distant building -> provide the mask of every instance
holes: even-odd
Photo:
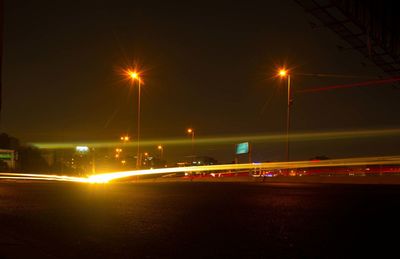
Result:
[[[206,156],[189,156],[185,161],[179,162],[178,161],[177,166],[193,166],[210,165],[214,165],[218,163],[214,158]]]

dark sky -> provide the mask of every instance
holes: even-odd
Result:
[[[190,126],[196,128],[196,138],[208,136],[225,136],[284,133],[286,120],[286,84],[273,78],[277,65],[286,63],[294,72],[311,73],[326,73],[373,76],[386,75],[354,50],[338,50],[337,45],[347,46],[337,36],[324,28],[311,28],[309,21],[314,21],[293,1],[181,1],[51,1],[5,0],[4,37],[2,130],[27,142],[42,142],[116,140],[124,131],[135,135],[137,94],[117,71],[135,60],[143,67],[145,84],[142,88],[142,139],[187,137],[184,130]],[[305,132],[392,128],[399,127],[398,107],[400,92],[389,85],[384,85],[295,95],[291,132]],[[393,154],[398,148],[398,139],[367,139],[356,142],[293,143],[293,158],[303,159],[322,154],[337,157],[353,155]],[[313,78],[293,75],[292,82],[295,90],[355,82],[365,79],[347,79]],[[262,160],[278,160],[283,158],[285,145],[264,143],[254,150],[256,157]],[[227,160],[233,155],[221,153],[233,148],[210,146],[198,147],[199,153],[208,154]],[[170,146],[170,154],[181,155],[178,151]]]

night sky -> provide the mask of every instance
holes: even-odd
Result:
[[[136,88],[130,86],[120,73],[121,69],[135,62],[143,68],[141,139],[189,138],[185,132],[188,126],[196,129],[196,138],[211,136],[238,136],[285,133],[286,117],[286,82],[273,77],[278,66],[285,64],[295,73],[324,73],[387,77],[382,72],[354,50],[340,50],[337,46],[348,47],[341,39],[325,28],[312,26],[309,21],[320,25],[293,1],[202,1],[198,2],[150,1],[40,1],[4,0],[3,104],[1,130],[28,142],[95,141],[117,141],[120,135],[127,132],[135,138],[137,95]],[[399,90],[390,85],[382,85],[294,95],[291,132],[328,132],[345,130],[390,129],[399,127]],[[387,137],[380,139],[374,138],[292,143],[292,159],[306,159],[318,155],[336,157],[397,154],[399,144],[398,137]],[[292,75],[292,86],[296,90],[362,81],[367,79],[314,78]],[[254,144],[254,160],[281,160],[284,156],[284,142]],[[234,145],[220,146],[211,144],[196,147],[198,153],[213,156],[222,162],[233,158]],[[164,148],[172,160],[190,152],[190,147],[172,146]]]

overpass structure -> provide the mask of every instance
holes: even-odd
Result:
[[[395,7],[398,2],[389,0],[375,1],[353,0],[295,0],[306,12],[321,22],[323,26],[329,29],[335,33],[351,47],[348,48],[356,50],[371,61],[388,75],[392,77],[400,77],[400,18]]]

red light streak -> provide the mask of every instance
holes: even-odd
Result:
[[[330,90],[347,88],[358,87],[366,86],[383,84],[387,84],[391,83],[398,82],[400,81],[400,77],[392,77],[394,78],[389,78],[380,80],[376,80],[360,82],[348,84],[336,85],[323,87],[319,88],[315,88],[300,90],[296,91],[299,93],[315,92],[324,91]]]

